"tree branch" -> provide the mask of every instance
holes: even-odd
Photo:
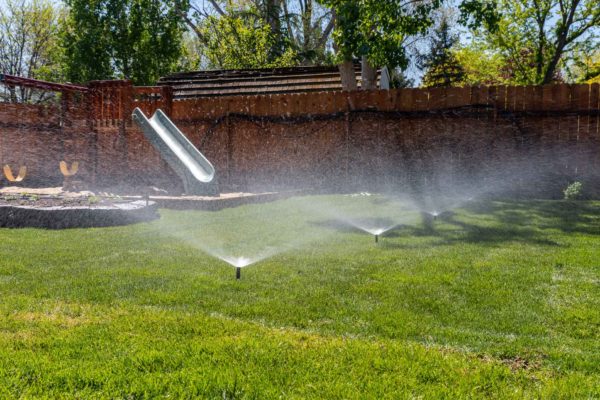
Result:
[[[333,11],[332,10],[332,15],[330,20],[323,33],[317,42],[317,47],[324,47],[329,37],[335,26],[335,15]]]
[[[225,16],[226,14],[220,6],[215,0],[208,0],[215,9],[221,16]]]

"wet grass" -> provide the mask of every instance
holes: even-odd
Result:
[[[418,218],[399,217],[403,224],[375,242],[360,230],[335,223],[329,205],[356,201],[346,198],[309,197],[211,212],[162,211],[161,220],[127,227],[56,231],[25,229],[0,231],[0,398],[222,398],[600,398],[600,202],[471,202],[423,227]],[[233,268],[205,252],[211,250],[237,255],[269,254],[268,258],[242,271],[242,281],[235,281]],[[356,214],[372,213],[373,199],[357,199]],[[394,219],[395,204],[385,205],[387,218]]]

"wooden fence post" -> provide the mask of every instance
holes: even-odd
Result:
[[[161,94],[163,101],[163,106],[164,110],[163,110],[167,116],[171,117],[172,112],[173,100],[173,88],[170,86],[162,86],[161,89]]]

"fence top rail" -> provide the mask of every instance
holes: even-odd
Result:
[[[39,80],[28,78],[14,76],[6,74],[0,74],[0,82],[10,86],[20,86],[51,91],[66,92],[88,92],[89,88],[84,86],[69,84],[61,84]]]

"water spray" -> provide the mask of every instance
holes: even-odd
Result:
[[[232,265],[236,268],[236,280],[240,280],[241,278],[241,269],[251,264],[253,262],[249,259],[244,257],[237,257],[239,258],[231,259],[223,259],[227,262]]]
[[[375,243],[378,243],[380,235],[382,235],[385,231],[386,233],[386,229],[375,229],[377,230],[373,230],[369,232],[374,235]]]

